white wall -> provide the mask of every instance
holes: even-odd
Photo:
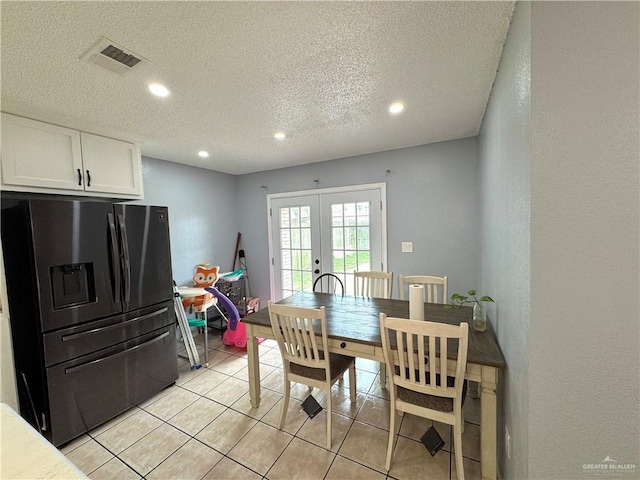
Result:
[[[503,478],[528,478],[529,389],[530,271],[530,130],[531,98],[530,81],[531,59],[530,20],[531,2],[523,2],[516,5],[497,74],[479,137],[481,226],[480,245],[481,256],[480,279],[481,292],[491,295],[497,304],[487,304],[490,318],[509,367],[501,373],[498,385],[498,457]],[[511,460],[506,457],[504,449],[504,425],[508,428],[511,439]]]
[[[640,4],[636,2],[533,2],[531,18],[531,62],[532,94],[531,143],[531,290],[529,402],[529,478],[594,478],[594,473],[582,470],[584,464],[600,463],[608,455],[620,463],[637,465],[635,472],[619,478],[638,478],[640,467],[640,317],[639,284],[640,207],[639,114]]]
[[[270,297],[266,194],[361,184],[387,182],[388,270],[397,274],[423,274],[448,275],[450,293],[475,289],[478,279],[478,241],[477,142],[475,137],[459,140],[371,154],[295,167],[238,176],[237,209],[242,237],[242,246],[245,250],[249,272],[252,296],[260,296],[262,307]],[[413,241],[414,253],[400,253],[401,241]],[[394,291],[397,297],[397,281],[394,277]]]

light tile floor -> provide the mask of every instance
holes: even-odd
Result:
[[[261,405],[257,410],[250,407],[248,391],[248,374],[246,350],[223,345],[220,338],[212,332],[209,336],[209,367],[191,370],[186,360],[178,358],[180,375],[176,384],[96,429],[64,446],[61,451],[91,479],[318,479],[381,479],[456,479],[454,458],[451,452],[449,426],[435,423],[446,444],[433,458],[418,440],[431,424],[428,420],[406,414],[402,416],[395,456],[389,473],[384,467],[389,429],[389,393],[380,387],[377,362],[357,358],[357,402],[353,405],[349,399],[348,376],[333,388],[333,431],[331,451],[326,450],[326,410],[310,420],[299,406],[309,393],[307,387],[299,384],[292,385],[290,405],[283,430],[278,430],[283,384],[280,354],[275,341],[267,340],[259,346],[262,381]],[[465,409],[466,424],[463,439],[465,477],[471,479],[480,478],[480,452],[479,399],[467,398]],[[325,407],[325,397],[314,389],[314,396]],[[195,340],[203,349],[201,334]]]

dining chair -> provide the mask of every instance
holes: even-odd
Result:
[[[389,299],[392,297],[393,277],[393,272],[369,271],[354,272],[354,296],[385,298]],[[385,378],[386,372],[385,362],[379,362],[379,371],[381,382]]]
[[[405,290],[408,285],[415,284],[423,285],[425,289],[425,301],[429,303],[437,303],[444,304],[448,303],[447,290],[448,281],[447,276],[441,277],[436,276],[410,275],[407,276],[399,275],[398,279],[399,287],[399,300],[405,300]]]
[[[393,272],[369,271],[359,271],[354,273],[354,295],[357,296],[383,298],[390,299],[392,295],[393,279]]]
[[[332,403],[331,386],[349,369],[350,402],[356,402],[355,358],[329,352],[326,321],[324,306],[317,309],[276,304],[269,300],[268,306],[271,325],[282,356],[284,377],[284,394],[279,429],[283,427],[287,413],[291,387],[290,382],[297,382],[312,388],[318,388],[326,392],[327,414],[327,449],[331,450],[332,430]]]
[[[390,380],[390,424],[388,446],[385,467],[390,470],[396,432],[396,412],[409,413],[453,426],[453,442],[457,475],[458,479],[464,479],[462,444],[462,429],[463,423],[462,406],[466,392],[465,376],[468,345],[468,324],[464,322],[458,325],[390,317],[381,312],[379,318],[383,352]],[[457,343],[457,353],[454,364],[448,358],[448,350],[452,340]]]
[[[314,281],[313,288],[313,292],[329,293],[338,294],[344,296],[344,286],[340,278],[332,273],[326,273],[321,275]]]

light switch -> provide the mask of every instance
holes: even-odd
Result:
[[[413,251],[413,243],[411,242],[402,242],[401,245],[401,251],[404,253],[412,253]]]

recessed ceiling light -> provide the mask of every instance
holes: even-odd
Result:
[[[405,105],[401,102],[396,102],[392,104],[391,104],[389,108],[389,112],[393,113],[391,114],[396,114],[400,113],[405,109]]]
[[[209,157],[209,153],[206,151],[199,151],[198,154],[199,157],[205,158]]]
[[[274,134],[274,138],[279,139],[277,140],[282,140],[286,138],[286,134],[282,132],[277,132]]]
[[[161,97],[165,97],[169,95],[169,90],[161,84],[153,83],[148,86],[150,92],[157,96]]]

